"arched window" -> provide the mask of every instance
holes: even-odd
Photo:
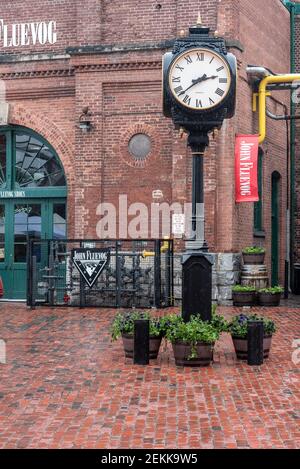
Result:
[[[41,137],[27,129],[15,128],[14,130],[3,131],[2,135],[0,130],[0,188],[10,190],[22,190],[29,188],[62,187],[66,186],[66,180],[63,168],[57,155],[53,148]]]

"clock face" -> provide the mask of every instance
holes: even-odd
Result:
[[[218,54],[207,49],[190,49],[179,55],[172,64],[169,71],[169,86],[172,93],[175,98],[179,103],[187,108],[200,111],[210,109],[220,104],[229,92],[231,81],[230,69],[226,61]]]

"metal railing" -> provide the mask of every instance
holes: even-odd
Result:
[[[28,250],[28,281],[27,304],[33,308],[40,305],[55,306],[74,306],[85,307],[94,306],[102,307],[159,308],[173,306],[173,240],[149,240],[145,239],[131,240],[94,240],[73,239],[75,240],[30,240]]]

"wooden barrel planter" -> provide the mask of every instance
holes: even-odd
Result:
[[[268,281],[269,283],[267,267],[264,265],[258,265],[252,264],[254,265],[243,265],[241,273],[241,285],[253,286],[257,290],[268,287]]]
[[[199,343],[195,346],[196,350],[197,357],[193,358],[189,358],[192,352],[192,348],[191,344],[183,342],[175,342],[177,343],[172,343],[173,351],[174,352],[175,364],[179,366],[206,366],[210,365],[210,364],[213,359],[213,349],[214,345],[212,344]]]
[[[232,336],[233,343],[235,350],[237,358],[243,360],[247,360],[248,356],[248,339],[246,338],[241,338]],[[264,358],[268,358],[271,346],[272,336],[265,336],[263,340],[263,353]]]
[[[162,336],[150,336],[149,341],[149,358],[151,359],[155,359],[157,358],[162,339]],[[133,360],[134,348],[134,336],[132,335],[126,334],[122,334],[122,337],[125,355],[126,358],[132,358]]]
[[[281,293],[276,293],[258,292],[258,304],[261,306],[279,306],[281,298]]]
[[[264,263],[265,253],[246,253],[242,252],[243,259],[243,263],[246,264],[255,265]]]
[[[232,294],[233,306],[239,306],[237,307],[248,306],[254,306],[256,303],[256,293],[255,291],[251,292],[242,292],[244,291],[234,292],[233,290]]]

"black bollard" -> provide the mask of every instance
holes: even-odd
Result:
[[[191,315],[200,315],[202,320],[207,321],[211,321],[212,297],[212,262],[208,254],[200,253],[187,253],[183,255],[182,268],[182,316],[185,322],[189,322]]]
[[[134,364],[145,365],[149,364],[149,320],[136,320],[134,326]]]
[[[263,364],[263,340],[264,334],[263,321],[249,321],[248,324],[248,365],[259,365]]]

